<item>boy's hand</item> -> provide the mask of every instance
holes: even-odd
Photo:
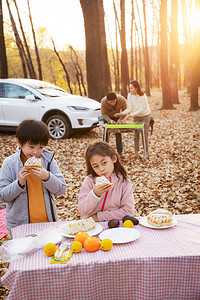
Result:
[[[25,167],[21,168],[18,174],[19,175],[19,179],[17,180],[19,180],[19,184],[22,186],[24,186],[26,183],[27,178],[30,174],[29,172],[29,168]]]
[[[31,167],[31,169],[32,173],[42,180],[47,181],[49,179],[50,175],[48,171],[42,167],[43,168],[39,167]]]
[[[110,187],[111,189],[111,185],[105,183],[105,184],[98,186],[94,186],[93,190],[96,196],[100,197],[102,194],[109,190]]]

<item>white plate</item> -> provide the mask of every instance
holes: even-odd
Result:
[[[90,236],[93,236],[99,234],[102,230],[103,229],[101,224],[97,223],[96,223],[95,227],[85,232]],[[66,234],[63,230],[63,228],[67,225],[65,224],[64,224],[60,226],[59,229],[59,230],[63,236],[71,238],[74,238],[75,236],[76,235],[72,235]]]
[[[132,228],[118,227],[119,228],[114,228],[106,230],[101,233],[100,232],[99,238],[102,240],[107,238],[111,240],[112,240],[113,243],[118,244],[126,243],[131,242],[135,240],[140,237],[140,232],[137,230]]]
[[[145,217],[143,218],[139,221],[140,226],[141,225],[149,228],[156,229],[163,229],[170,228],[176,225],[177,224],[177,220],[173,218],[172,221],[172,225],[170,225],[158,227],[152,225],[147,222],[147,217]]]

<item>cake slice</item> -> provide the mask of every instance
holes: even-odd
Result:
[[[156,226],[154,227],[159,227],[172,225],[172,221],[173,221],[172,217],[172,213],[164,209],[158,209],[151,212],[147,215],[147,222],[151,225]]]

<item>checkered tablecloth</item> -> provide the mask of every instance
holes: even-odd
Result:
[[[138,225],[134,227],[142,234],[137,240],[126,244],[115,244],[111,250],[107,252],[100,250],[91,254],[83,249],[80,253],[73,255],[69,263],[65,264],[54,265],[50,264],[51,257],[45,256],[42,249],[38,250],[32,254],[25,258],[17,260],[10,264],[8,272],[2,278],[2,283],[10,289],[10,293],[8,299],[28,299],[46,299],[50,300],[58,299],[81,300],[86,299],[88,300],[111,299],[164,300],[200,300],[200,215],[187,215],[175,216],[178,221],[176,226],[166,229],[152,229]],[[12,232],[15,239],[37,231],[47,226],[54,226],[58,227],[62,223],[42,223],[40,224],[28,224],[14,228]],[[104,230],[108,228],[106,223],[101,223]]]

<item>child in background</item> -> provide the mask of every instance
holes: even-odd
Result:
[[[81,213],[81,218],[85,218],[92,217],[96,221],[108,221],[112,219],[116,219],[120,220],[127,215],[133,215],[134,211],[134,203],[133,192],[131,182],[127,178],[127,173],[121,163],[118,155],[112,147],[107,142],[96,142],[88,147],[86,151],[87,176],[84,181],[79,194],[78,209]],[[95,180],[97,176],[104,176],[111,182],[114,184],[112,188],[108,183],[101,186],[95,186]]]
[[[15,227],[22,224],[32,223],[49,222],[56,221],[57,219],[56,207],[53,195],[57,196],[63,194],[66,189],[66,184],[54,158],[54,153],[43,148],[48,144],[49,138],[49,132],[47,126],[42,121],[30,120],[25,120],[18,125],[16,132],[17,142],[19,146],[16,153],[6,158],[2,165],[0,176],[0,201],[5,202],[6,204],[6,211],[7,227],[11,235],[11,228]],[[27,159],[34,156],[40,158],[41,158],[42,167],[33,167],[29,168],[23,166]]]

